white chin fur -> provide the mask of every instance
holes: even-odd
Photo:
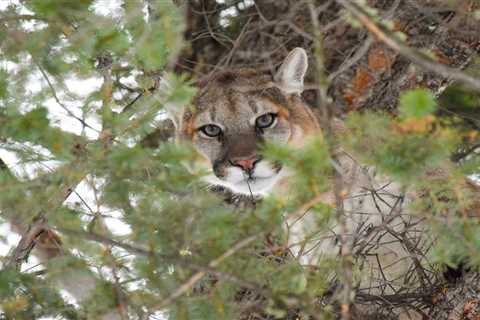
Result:
[[[252,195],[266,195],[283,175],[285,170],[283,169],[277,172],[265,161],[261,161],[256,165],[253,175],[253,179],[249,180],[247,175],[240,168],[234,167],[227,168],[227,173],[224,179],[220,179],[213,174],[207,176],[203,179],[210,184],[223,186],[238,194]]]

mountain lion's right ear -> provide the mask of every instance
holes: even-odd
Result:
[[[306,53],[303,48],[297,47],[290,52],[287,56],[283,62],[274,78],[276,85],[282,90],[288,94],[296,93],[300,94],[304,88],[304,77],[308,67],[308,58]]]

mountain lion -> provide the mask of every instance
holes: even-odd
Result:
[[[208,183],[223,186],[238,194],[266,195],[283,178],[288,174],[280,163],[272,163],[262,158],[257,149],[263,143],[287,144],[297,146],[301,146],[307,136],[319,132],[319,123],[309,107],[304,104],[299,94],[303,91],[303,78],[307,68],[307,56],[303,49],[297,48],[290,53],[274,79],[250,69],[222,72],[209,81],[199,84],[199,91],[193,102],[194,110],[187,110],[178,118],[177,135],[180,140],[190,141],[204,158],[204,167],[210,174],[205,178]]]
[[[251,69],[243,69],[220,72],[207,81],[200,82],[192,106],[175,115],[177,141],[189,141],[203,157],[200,166],[208,172],[205,181],[210,184],[224,187],[237,194],[264,196],[280,188],[286,196],[284,187],[288,185],[289,170],[280,164],[263,159],[258,148],[265,143],[302,147],[310,136],[322,134],[318,119],[306,104],[302,101],[303,83],[308,64],[307,53],[301,48],[295,48],[288,54],[275,76],[266,75]],[[358,278],[360,292],[376,295],[395,292],[399,289],[419,289],[422,285],[431,281],[434,273],[424,254],[428,250],[433,241],[420,217],[409,214],[405,209],[415,196],[405,192],[401,186],[378,174],[375,168],[362,165],[344,150],[338,150],[335,170],[340,170],[344,180],[344,213],[347,226],[348,241],[362,273]],[[314,218],[307,213],[301,219],[286,216],[285,223],[288,233],[288,247],[302,265],[314,265],[323,257],[336,255],[339,251],[339,228],[334,221],[326,228],[319,230]],[[334,196],[332,192],[324,194],[324,202],[334,206]],[[337,124],[333,126],[343,130],[341,121]]]

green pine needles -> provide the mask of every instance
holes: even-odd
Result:
[[[374,297],[354,291],[366,269],[360,253],[353,252],[340,260],[334,252],[305,267],[290,251],[285,219],[309,212],[315,217],[306,230],[306,242],[318,241],[338,218],[335,209],[319,200],[319,194],[331,190],[335,170],[328,142],[321,137],[314,138],[300,151],[274,145],[263,146],[263,156],[283,163],[294,173],[289,194],[259,198],[235,196],[206,184],[190,170],[200,159],[191,146],[176,144],[164,112],[167,107],[188,105],[195,94],[194,83],[184,76],[174,75],[175,59],[181,50],[189,50],[182,38],[186,22],[179,1],[118,1],[120,6],[106,16],[96,9],[101,1],[33,0],[0,4],[0,220],[21,235],[13,238],[9,230],[0,235],[0,318],[5,319],[135,319],[207,320],[244,319],[333,319],[339,312],[339,271],[350,263],[353,274],[351,300],[367,302]],[[370,112],[352,112],[346,119],[347,129],[337,138],[340,146],[358,158],[362,164],[375,167],[381,175],[392,177],[408,193],[417,194],[407,208],[415,215],[424,218],[436,240],[432,248],[414,249],[422,264],[427,261],[437,273],[425,282],[424,292],[440,283],[442,268],[463,263],[475,270],[480,266],[480,234],[478,194],[466,178],[479,170],[479,153],[458,158],[472,141],[478,143],[479,134],[458,125],[456,119],[443,117],[434,94],[426,89],[415,89],[404,93],[399,99],[398,115]],[[455,92],[455,101],[465,101],[478,112],[478,99]],[[402,292],[414,293],[422,285],[407,282]],[[169,86],[162,85],[160,79],[169,75]],[[159,134],[154,148],[150,141]]]

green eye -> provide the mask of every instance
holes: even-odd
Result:
[[[268,113],[258,117],[255,122],[256,127],[260,129],[264,129],[270,127],[274,124],[276,117],[277,119],[277,114],[273,113]]]
[[[209,137],[215,137],[219,136],[222,132],[222,130],[219,126],[211,124],[210,124],[200,127],[199,129],[202,133]]]

